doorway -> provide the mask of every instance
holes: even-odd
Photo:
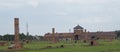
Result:
[[[79,40],[79,39],[78,35],[75,35],[75,40]]]

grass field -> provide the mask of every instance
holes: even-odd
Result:
[[[7,46],[1,46],[0,48],[0,52],[120,52],[120,40],[115,40],[111,42],[103,41],[104,40],[100,40],[97,42],[101,45],[95,46],[89,46],[89,44],[87,43],[80,42],[76,43],[66,42],[62,42],[55,44],[50,44],[49,42],[39,41],[35,41],[28,44],[24,44],[24,49],[22,50],[14,51],[16,50],[11,50],[7,49]],[[60,48],[60,45],[64,45],[64,48]],[[52,46],[52,48],[45,48],[48,46]]]

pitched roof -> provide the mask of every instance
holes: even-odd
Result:
[[[116,35],[115,32],[90,32],[89,35]]]
[[[74,29],[82,29],[84,28],[79,25],[78,24],[75,28],[74,26]]]

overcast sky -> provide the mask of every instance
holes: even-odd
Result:
[[[52,30],[53,26],[56,30],[56,32],[69,32],[69,30],[70,28],[72,33],[73,31],[73,26],[74,28],[78,24],[86,29],[91,32],[100,31],[112,31],[119,30],[120,28],[120,0],[0,0],[0,35],[7,34],[14,34],[14,18],[17,17],[20,19],[20,33],[26,33],[26,24],[27,22],[29,26],[29,30],[30,34],[35,35],[43,35],[48,32],[51,32],[51,28]]]

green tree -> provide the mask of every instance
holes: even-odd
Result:
[[[21,33],[19,34],[20,40],[25,40],[26,38],[25,34],[23,33]]]
[[[0,35],[0,41],[1,41],[3,36]]]
[[[3,36],[2,40],[7,41],[13,41],[14,39],[14,35],[7,34]]]
[[[120,39],[120,30],[116,30],[118,31],[115,31],[117,35],[117,39]]]
[[[40,40],[44,40],[44,37],[43,36],[39,36],[40,38]]]

